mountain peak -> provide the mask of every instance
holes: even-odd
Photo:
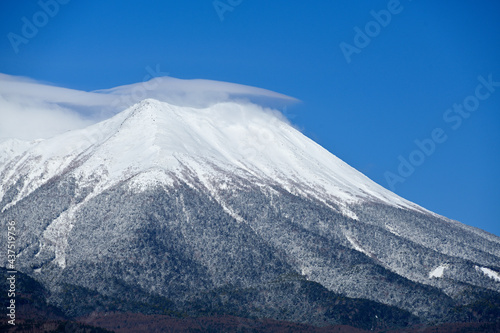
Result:
[[[138,125],[136,122],[156,122],[160,116],[164,116],[168,112],[173,112],[173,106],[167,103],[163,103],[157,100],[149,98],[142,101],[134,105],[127,110],[123,111],[125,119],[123,120],[122,125],[131,122],[135,122],[135,126]]]
[[[160,112],[166,108],[166,106],[171,106],[171,105],[165,102],[161,102],[155,99],[151,98],[147,98],[134,105],[130,108],[132,111],[130,115],[130,116],[134,115],[149,116],[156,114]]]

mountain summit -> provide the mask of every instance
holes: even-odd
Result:
[[[375,183],[300,133],[275,111],[250,104],[227,102],[204,108],[179,107],[149,98],[103,122],[49,139],[26,143],[12,140],[0,143],[0,205],[3,227],[10,220],[16,221],[18,228],[18,270],[43,283],[50,292],[49,303],[62,307],[67,315],[87,315],[89,307],[71,300],[69,290],[79,290],[80,296],[95,306],[130,311],[115,304],[157,304],[158,297],[162,299],[161,308],[199,315],[194,304],[201,304],[214,313],[277,319],[314,324],[342,323],[337,297],[349,297],[349,306],[343,301],[341,309],[359,306],[359,298],[371,303],[367,328],[392,325],[400,321],[465,321],[473,304],[486,301],[496,305],[500,297],[500,238],[433,213],[396,195]]]

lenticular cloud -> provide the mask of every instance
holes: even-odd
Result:
[[[273,107],[281,106],[297,102],[294,98],[264,89],[232,83],[200,79],[186,80],[169,77],[155,77],[148,81],[89,92],[50,85],[33,80],[29,78],[0,74],[0,140],[10,138],[29,140],[41,138],[47,138],[71,130],[85,127],[91,124],[108,118],[134,104],[146,98],[152,98],[175,105],[201,108],[208,107],[217,103],[231,101],[241,101],[262,104]]]

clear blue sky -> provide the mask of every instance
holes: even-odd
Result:
[[[2,0],[0,4],[0,73],[20,75],[66,87],[91,91],[141,81],[147,74],[145,68],[158,66],[177,79],[201,78],[239,83],[269,89],[298,98],[302,103],[287,109],[285,113],[305,134],[383,186],[391,188],[386,178],[388,172],[398,176],[399,155],[408,160],[411,154],[418,167],[409,175],[403,173],[405,182],[394,183],[395,192],[404,197],[440,214],[500,235],[500,87],[480,87],[477,98],[478,76],[500,83],[500,2],[494,0],[476,1],[456,1],[406,0],[360,1],[220,0],[218,14],[212,0],[178,1],[70,1],[53,10],[53,16],[39,14],[43,9],[37,1]],[[440,127],[445,138],[423,162],[414,141],[432,138],[431,132]],[[11,32],[23,37],[23,16],[29,23],[38,20],[39,29],[17,46],[17,54],[7,35]],[[473,111],[466,118],[450,108],[465,101]],[[377,25],[371,11],[379,12],[389,8],[390,19],[381,13]],[[365,34],[368,27],[369,43],[361,37],[355,40],[356,26]],[[340,44],[351,51],[349,64]]]

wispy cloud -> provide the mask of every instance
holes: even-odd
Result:
[[[28,140],[51,137],[66,131],[84,127],[107,118],[146,98],[153,98],[176,105],[196,107],[207,107],[216,103],[233,100],[240,100],[267,105],[286,104],[297,102],[294,98],[264,89],[237,84],[224,82],[198,79],[194,80],[185,80],[168,77],[156,77],[148,81],[101,90],[89,92],[54,86],[23,77],[0,74],[0,139],[13,138]]]

